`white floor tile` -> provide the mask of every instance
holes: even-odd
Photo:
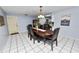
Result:
[[[21,33],[21,34],[17,34],[17,35],[11,35],[11,36],[9,36],[8,40],[4,48],[3,51],[2,51],[3,53],[9,53],[10,52],[10,53],[26,53],[27,52],[27,53],[59,53],[60,52],[60,53],[70,53],[70,49],[72,53],[78,53],[79,52],[79,41],[78,40],[75,40],[75,43],[73,39],[70,38],[62,37],[62,36],[60,36],[58,37],[58,46],[56,46],[56,43],[54,42],[54,45],[53,45],[53,51],[51,50],[51,45],[47,43],[44,45],[44,42],[43,41],[40,41],[40,43],[38,43],[36,40],[35,44],[33,44],[33,40],[30,40],[30,38],[29,39],[27,33]],[[73,46],[73,42],[74,42],[74,46]],[[73,49],[71,50],[71,48]],[[12,44],[10,45],[10,44]],[[73,47],[73,48],[72,48]]]
[[[65,49],[64,49],[60,52],[63,53],[70,53],[70,51]]]
[[[38,51],[42,51],[37,47],[36,46],[33,50],[36,52],[34,53],[40,52]]]
[[[73,49],[71,52],[72,53],[79,53],[79,51]]]
[[[17,49],[11,49],[10,53],[17,53]]]
[[[9,48],[5,49],[4,48],[2,52],[5,53],[9,53]]]
[[[33,49],[29,46],[30,47],[25,46],[27,51],[29,51]]]
[[[29,53],[34,53],[34,51],[32,50],[30,51],[27,52]]]
[[[58,49],[53,48],[53,52],[52,50],[49,51],[55,53],[59,53],[60,50]]]

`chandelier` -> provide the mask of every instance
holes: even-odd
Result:
[[[42,7],[44,6],[40,6],[40,15],[38,15],[38,18],[41,19],[45,18],[42,12]]]

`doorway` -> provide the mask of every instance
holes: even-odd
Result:
[[[12,35],[20,33],[18,32],[18,28],[17,17],[15,16],[7,16],[7,21],[9,33],[10,34]]]

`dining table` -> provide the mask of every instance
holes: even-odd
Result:
[[[35,28],[32,28],[32,31],[37,35],[43,38],[47,38],[51,37],[54,33],[52,30],[47,30],[41,29],[37,28],[39,29]]]

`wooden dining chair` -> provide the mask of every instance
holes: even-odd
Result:
[[[56,28],[54,31],[54,34],[50,37],[46,39],[47,40],[43,42],[46,43],[46,41],[50,41],[51,45],[51,49],[53,52],[53,42],[56,41],[56,47],[58,44],[57,39],[60,28]]]
[[[32,24],[28,24],[30,25],[27,25],[28,37],[30,37],[32,26]]]
[[[35,34],[31,28],[31,32],[30,39],[31,41],[33,38],[33,42],[35,45],[35,41],[36,39],[39,43],[39,36],[35,35]]]
[[[44,30],[50,30],[51,26],[48,24],[44,24]]]

